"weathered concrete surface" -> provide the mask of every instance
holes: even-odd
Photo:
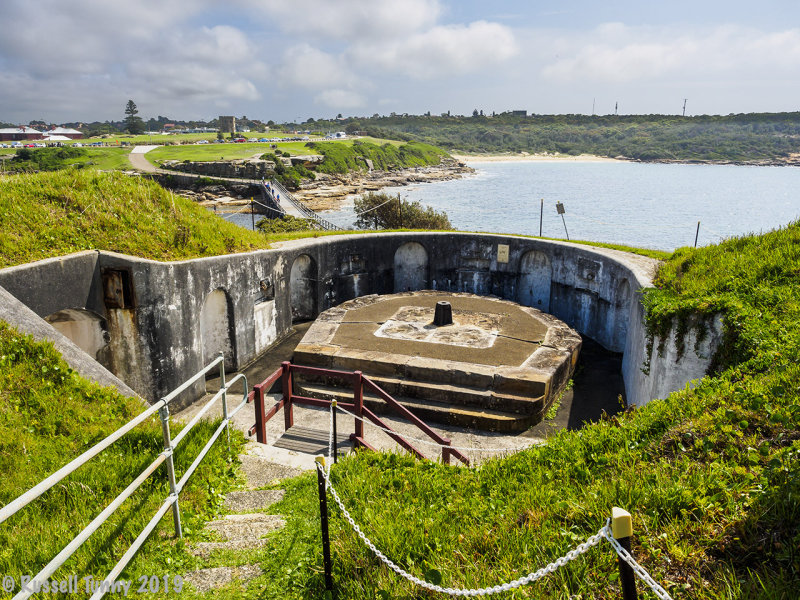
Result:
[[[438,422],[468,424],[492,430],[524,430],[540,420],[574,371],[581,343],[579,334],[551,315],[506,300],[463,293],[424,290],[387,295],[369,295],[348,301],[320,315],[295,350],[295,360],[300,364],[350,371],[360,370],[403,404],[411,405],[417,414]],[[434,307],[439,300],[451,303],[454,324],[438,327],[433,325]],[[313,384],[302,388],[307,394],[327,398],[326,391],[312,385],[325,382],[324,378],[304,376],[294,379]],[[424,362],[424,369],[415,367]]]
[[[224,586],[235,580],[243,583],[264,573],[259,565],[243,565],[236,567],[216,567],[196,570],[188,573],[183,576],[184,582],[193,586],[197,592],[203,593]]]
[[[200,329],[202,309],[210,293],[225,293],[228,326],[214,329],[230,347],[229,365],[240,369],[289,329],[293,319],[310,318],[343,302],[364,295],[393,293],[398,286],[490,295],[539,308],[547,306],[553,315],[611,351],[623,352],[627,402],[640,405],[704,374],[689,348],[681,359],[685,367],[666,366],[677,378],[655,383],[640,371],[646,357],[638,289],[649,286],[657,261],[619,251],[561,242],[487,234],[422,232],[329,236],[284,242],[269,250],[171,263],[161,263],[107,252],[87,253],[0,270],[0,284],[42,317],[67,308],[91,310],[106,319],[109,337],[108,362],[113,372],[149,401],[161,397],[194,374],[211,358]],[[110,308],[102,292],[104,278],[109,272],[126,273],[130,305]],[[202,382],[178,401],[183,406],[204,392]]]
[[[641,320],[634,320],[631,325],[634,334],[629,337],[631,346],[623,358],[623,374],[629,395],[635,400],[631,403],[642,405],[649,399],[666,397],[671,392],[682,388],[688,384],[703,377],[711,366],[713,354],[721,342],[723,331],[722,318],[718,315],[701,321],[696,317],[690,319],[687,333],[684,340],[678,340],[676,335],[677,323],[673,325],[666,339],[654,338],[650,354],[647,353],[647,340]],[[701,329],[705,331],[702,340],[697,340]]]
[[[114,387],[125,396],[138,397],[135,391],[82,350],[7,291],[0,286],[0,320],[7,322],[23,333],[31,335],[38,341],[51,341],[69,366],[84,377],[101,385]]]

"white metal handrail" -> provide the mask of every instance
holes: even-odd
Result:
[[[246,377],[242,374],[238,374],[226,384],[224,369],[224,357],[221,353],[216,359],[163,398],[100,442],[4,507],[0,511],[0,524],[87,462],[156,412],[160,412],[164,438],[164,450],[99,514],[14,596],[12,600],[24,600],[30,597],[144,482],[163,463],[167,463],[170,488],[170,494],[103,582],[109,585],[100,585],[91,599],[100,598],[110,589],[110,585],[127,565],[170,507],[172,507],[175,520],[176,536],[182,536],[178,506],[178,497],[183,488],[223,431],[227,431],[230,445],[229,423],[238,411],[247,404],[248,388]],[[170,440],[168,404],[218,364],[220,368],[220,389],[178,434],[174,440]],[[223,420],[209,440],[179,481],[175,483],[173,456],[176,447],[208,411],[215,402],[222,397]],[[243,385],[242,402],[229,414],[227,403],[227,390],[241,380]]]
[[[272,188],[277,190],[285,199],[307,217],[313,220],[324,230],[342,230],[342,228],[321,217],[320,215],[299,201],[277,180],[273,179],[271,183]]]

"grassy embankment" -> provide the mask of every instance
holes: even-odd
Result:
[[[104,249],[137,256],[169,260],[238,252],[268,247],[269,239],[258,233],[249,231],[220,219],[204,208],[186,199],[168,192],[153,182],[120,174],[70,170],[57,172],[8,176],[0,179],[0,267],[90,249]]]
[[[124,397],[111,388],[102,388],[86,381],[69,368],[51,344],[36,342],[0,321],[0,473],[0,505],[6,504],[144,410],[140,401]],[[34,575],[117,496],[163,449],[160,421],[155,417],[139,426],[0,526],[0,572],[19,583],[21,575]],[[123,506],[51,577],[60,581],[71,575],[105,577],[170,492],[163,464]],[[189,481],[180,498],[183,526],[190,533],[200,531],[203,523],[221,510],[223,492],[237,484],[237,473],[233,459],[244,441],[235,431],[229,456],[223,435]],[[144,574],[172,577],[183,574],[197,561],[186,554],[184,541],[172,542],[172,519],[164,518],[145,547],[158,549],[140,554],[128,569],[126,577],[136,579]],[[180,478],[210,436],[216,425],[205,421],[197,425],[176,450],[176,473]],[[173,437],[181,427],[172,423]]]

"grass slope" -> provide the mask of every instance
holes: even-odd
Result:
[[[238,252],[268,247],[268,238],[229,223],[189,200],[170,193],[149,180],[129,177],[122,174],[67,170],[58,172],[17,175],[0,178],[0,267],[91,249],[101,249],[160,260],[171,260]]]
[[[0,473],[0,505],[4,505],[92,446],[144,409],[139,401],[121,396],[117,391],[87,382],[69,368],[51,344],[37,342],[0,321]],[[20,575],[35,574],[120,493],[163,449],[160,421],[155,416],[129,433],[0,526],[0,572],[19,581]],[[163,464],[128,501],[51,577],[59,581],[73,574],[104,578],[170,492]],[[203,522],[220,511],[223,492],[236,483],[237,475],[232,458],[244,442],[241,434],[234,434],[230,456],[223,435],[190,480],[180,498],[183,523],[189,534],[200,529]],[[160,576],[182,574],[191,563],[184,550],[184,542],[172,541],[172,519],[165,517],[125,576],[134,579],[144,573]],[[217,426],[204,421],[189,433],[176,451],[176,474],[180,478]],[[173,423],[173,436],[181,429]]]

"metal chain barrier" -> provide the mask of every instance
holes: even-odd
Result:
[[[667,593],[631,555],[628,551],[623,548],[616,539],[612,536],[610,526],[607,524],[603,531],[603,534],[617,553],[632,569],[636,575],[646,583],[660,600],[672,600],[671,596]]]
[[[660,600],[674,600],[612,535],[610,520],[595,534],[566,554],[542,568],[516,580],[488,588],[469,589],[457,588],[445,588],[420,579],[404,570],[384,555],[362,531],[344,505],[338,493],[331,483],[330,478],[334,445],[333,424],[336,408],[348,415],[356,418],[388,433],[389,430],[366,421],[332,403],[330,407],[329,435],[327,465],[315,463],[325,482],[325,487],[331,494],[345,518],[359,537],[377,558],[396,573],[416,585],[428,590],[454,596],[462,596],[469,597],[490,595],[511,590],[529,584],[554,572],[598,544],[605,537],[616,552],[631,568],[636,575],[646,584]],[[415,441],[438,446],[443,445],[422,439],[408,438]],[[478,448],[449,447],[461,450],[486,450]],[[507,451],[508,449],[490,449],[490,451]]]
[[[317,467],[325,480],[326,486],[330,492],[346,519],[357,534],[373,553],[385,564],[396,573],[414,584],[430,591],[442,593],[452,596],[464,596],[469,597],[490,595],[511,590],[529,584],[554,572],[598,544],[606,534],[610,535],[610,529],[607,524],[595,534],[562,557],[542,568],[523,577],[513,581],[487,588],[470,589],[456,588],[446,588],[424,581],[402,569],[382,553],[361,530],[345,507],[337,492],[330,482],[329,473],[317,462]]]
[[[358,416],[338,406],[335,408],[351,417],[352,417],[372,427],[389,434],[400,435],[405,439],[431,446],[435,446],[441,448],[447,448],[461,451],[474,452],[505,453],[503,452],[513,453],[532,448],[539,444],[533,443],[527,446],[503,448],[492,448],[470,447],[446,445],[430,440],[399,434],[397,431],[393,431],[375,424],[368,420]]]

